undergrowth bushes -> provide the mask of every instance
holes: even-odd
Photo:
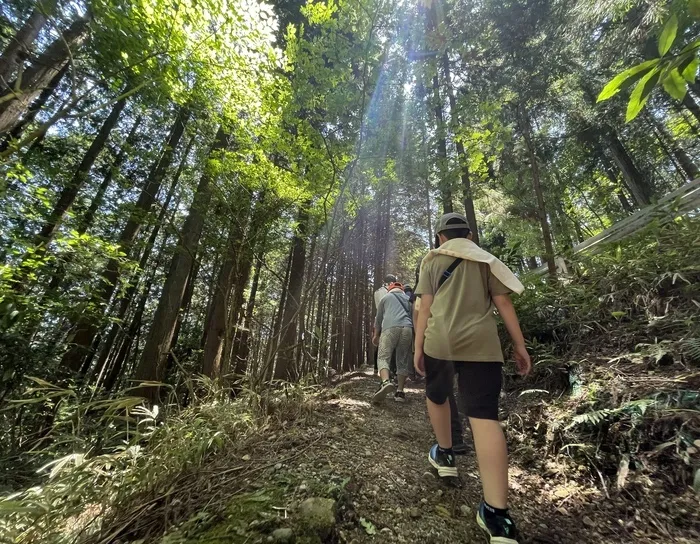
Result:
[[[46,440],[37,442],[31,455],[48,462],[38,471],[42,478],[35,485],[0,499],[0,541],[24,542],[91,542],[90,536],[100,531],[105,520],[116,518],[122,520],[135,498],[143,502],[167,495],[183,475],[197,470],[204,463],[218,453],[230,455],[268,426],[292,420],[309,409],[311,388],[288,386],[284,391],[270,392],[260,395],[247,391],[235,401],[231,401],[226,390],[211,382],[198,384],[200,393],[187,408],[181,410],[176,403],[166,403],[164,408],[146,408],[138,397],[91,400],[81,399],[74,392],[35,379],[23,402],[58,404],[55,421],[46,432]]]
[[[631,469],[660,473],[672,485],[686,485],[700,464],[700,371],[700,219],[686,217],[665,225],[652,224],[642,232],[591,255],[578,256],[570,276],[555,283],[539,278],[528,278],[526,292],[515,301],[525,335],[530,338],[536,372],[529,382],[514,382],[512,389],[524,396],[548,394],[551,401],[527,407],[532,425],[547,430],[533,437],[520,436],[523,443],[530,441],[557,455],[562,453],[590,466],[596,479],[617,476],[616,485],[624,486]]]
[[[578,255],[570,277],[556,283],[538,278],[528,278],[526,291],[515,302],[526,336],[542,343],[557,342],[560,349],[566,349],[573,343],[590,340],[601,334],[614,335],[621,324],[631,324],[639,329],[650,326],[652,335],[661,331],[666,335],[681,335],[698,331],[698,314],[700,310],[700,219],[686,217],[661,226],[654,223],[634,236],[604,247],[600,253]]]

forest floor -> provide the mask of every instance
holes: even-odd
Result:
[[[174,521],[163,542],[226,542],[243,543],[270,542],[337,542],[342,543],[399,542],[428,544],[486,542],[475,521],[475,509],[482,495],[473,450],[458,458],[461,487],[443,485],[427,464],[427,452],[433,441],[420,381],[409,382],[405,405],[388,398],[380,407],[369,403],[377,383],[370,369],[343,376],[333,389],[321,390],[306,413],[275,428],[271,428],[224,454],[188,479],[174,484],[181,499],[171,500],[168,508],[141,509],[134,529],[141,534],[150,521],[162,527],[163,513]],[[535,451],[527,433],[537,434],[541,420],[527,421],[528,407],[543,405],[543,401],[512,393],[503,395],[504,406],[513,415],[504,422],[511,450],[511,509],[522,534],[521,543],[644,543],[669,542],[688,543],[700,541],[698,498],[688,485],[672,491],[652,474],[626,484],[623,489],[608,489],[594,472],[565,455]],[[336,523],[324,538],[302,536],[297,513],[300,504],[311,496],[336,500]],[[123,529],[116,541],[132,541]],[[203,509],[201,497],[207,498]]]

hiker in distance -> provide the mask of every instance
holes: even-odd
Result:
[[[477,511],[477,524],[488,533],[491,544],[517,544],[516,527],[508,512],[508,457],[505,437],[499,422],[499,398],[502,382],[503,354],[498,334],[494,308],[498,311],[512,339],[517,370],[523,376],[531,371],[531,362],[509,293],[520,293],[525,289],[511,271],[498,259],[469,240],[470,231],[466,218],[460,214],[451,213],[440,216],[436,225],[439,247],[430,251],[421,263],[420,280],[415,292],[422,296],[416,327],[414,364],[417,372],[426,377],[426,393],[429,416],[437,441],[428,454],[429,461],[441,477],[457,477],[450,425],[450,405],[447,400],[457,372],[459,396],[471,426],[483,491],[483,499]]]
[[[375,320],[376,318],[376,313],[378,310],[380,301],[388,294],[388,287],[390,284],[398,282],[397,277],[393,274],[387,274],[384,278],[381,286],[374,292],[373,297],[375,312]],[[390,365],[390,379],[395,381],[396,373],[396,352],[394,351],[391,356]],[[378,347],[374,346],[374,370],[378,375]],[[372,330],[372,338],[375,334],[374,328]]]
[[[402,284],[395,282],[388,285],[388,292],[379,303],[374,326],[373,344],[378,347],[377,364],[381,381],[379,387],[372,400],[376,404],[385,399],[387,395],[394,391],[395,387],[390,378],[390,362],[394,350],[396,354],[397,391],[394,396],[396,402],[405,402],[404,388],[406,380],[412,369],[411,362],[413,331],[413,326],[409,298],[404,292]]]

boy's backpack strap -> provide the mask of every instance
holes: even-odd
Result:
[[[438,285],[436,293],[444,283],[452,274],[457,267],[464,260],[461,258],[456,258],[451,264],[443,273],[439,280]]]
[[[404,303],[404,301],[400,296],[398,293],[390,293],[395,296],[406,313],[410,320],[412,318],[410,308],[410,306],[407,307]]]

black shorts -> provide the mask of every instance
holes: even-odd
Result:
[[[426,395],[428,399],[437,404],[443,404],[447,399],[449,394],[453,387],[455,372],[458,377],[459,399],[463,406],[464,413],[469,417],[480,419],[498,420],[499,410],[499,399],[502,383],[502,362],[462,362],[441,360],[425,355],[426,385]]]

